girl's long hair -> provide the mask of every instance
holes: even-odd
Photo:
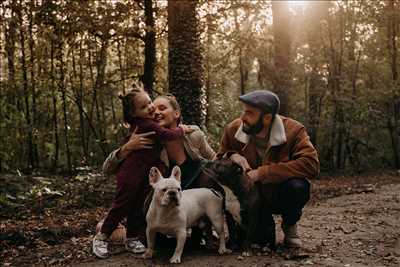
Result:
[[[133,132],[136,127],[133,122],[133,115],[132,115],[137,107],[135,107],[135,103],[134,98],[140,93],[146,92],[141,88],[141,87],[134,84],[132,89],[131,89],[126,93],[123,95],[119,95],[119,99],[120,99],[122,103],[123,117],[124,127],[129,128],[128,133],[125,137],[122,142],[122,144],[124,144],[128,142]]]
[[[119,95],[119,99],[122,101],[123,117],[123,122],[127,124],[131,125],[132,123],[133,116],[132,115],[137,107],[135,107],[135,103],[134,98],[140,93],[146,92],[143,89],[139,88],[133,88],[123,95]]]

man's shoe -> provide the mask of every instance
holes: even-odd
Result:
[[[146,250],[145,246],[143,244],[139,239],[135,238],[127,238],[125,244],[125,249],[129,251],[136,254],[144,253]]]
[[[92,244],[92,249],[94,254],[98,257],[104,259],[109,257],[108,244],[106,235],[102,233],[97,233],[93,239]]]
[[[291,225],[282,224],[282,229],[284,233],[284,242],[287,247],[294,248],[301,248],[302,246],[302,242],[297,233],[297,224]]]

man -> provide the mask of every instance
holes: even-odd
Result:
[[[288,247],[302,247],[302,242],[298,235],[296,225],[302,214],[302,209],[309,199],[310,195],[310,185],[307,179],[319,176],[319,162],[317,153],[311,142],[304,126],[296,121],[278,114],[280,103],[278,96],[267,90],[257,90],[239,97],[243,111],[241,116],[227,125],[224,130],[219,153],[224,154],[243,168],[247,173],[249,186],[259,186],[263,205],[260,218],[261,223],[266,226],[274,223],[272,214],[281,214],[283,219],[282,228],[285,235],[284,242]]]

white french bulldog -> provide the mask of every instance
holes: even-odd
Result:
[[[147,238],[147,249],[143,256],[145,258],[152,258],[154,250],[156,233],[158,232],[168,235],[172,235],[176,237],[177,243],[174,254],[170,260],[170,263],[180,263],[182,254],[186,239],[187,233],[187,229],[195,225],[201,217],[205,215],[209,218],[219,237],[219,254],[230,253],[231,251],[225,247],[224,221],[223,206],[222,204],[223,198],[218,196],[214,192],[209,189],[204,188],[192,189],[181,191],[180,179],[181,173],[179,166],[175,166],[172,171],[171,178],[163,178],[159,170],[155,167],[151,168],[149,176],[150,185],[154,188],[154,193],[153,198],[146,216],[147,224],[146,234]]]

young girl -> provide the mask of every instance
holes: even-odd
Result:
[[[108,258],[108,238],[117,227],[123,218],[127,217],[126,249],[134,253],[143,253],[145,248],[140,239],[144,238],[143,234],[145,231],[145,216],[143,213],[143,204],[146,196],[150,190],[150,187],[147,178],[151,167],[155,166],[165,173],[166,168],[160,160],[161,144],[168,141],[176,140],[183,137],[184,132],[182,128],[178,127],[171,129],[162,128],[158,123],[154,121],[155,108],[148,94],[143,89],[133,89],[124,96],[120,97],[122,100],[124,121],[130,125],[129,135],[125,140],[126,143],[134,130],[139,133],[154,131],[155,135],[152,137],[156,144],[150,149],[145,149],[133,151],[129,155],[121,164],[116,175],[117,179],[117,193],[107,217],[105,219],[100,231],[93,239],[93,251],[95,255],[101,258]]]

